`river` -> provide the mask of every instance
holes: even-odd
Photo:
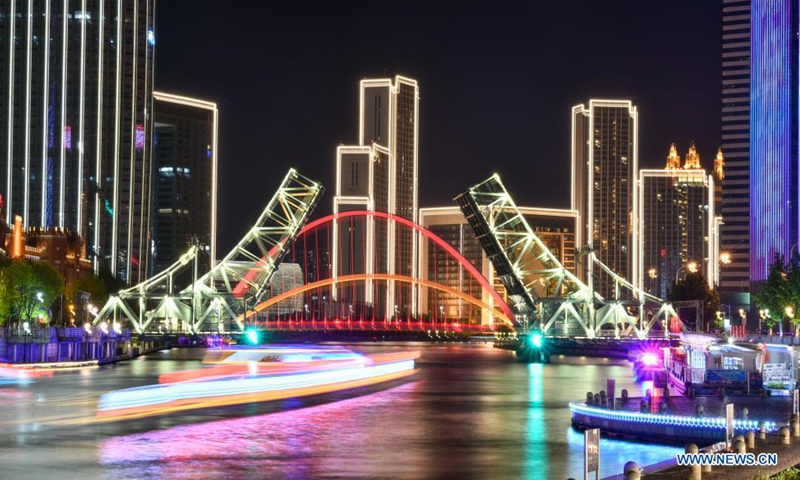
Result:
[[[347,348],[368,353],[396,349],[419,349],[422,353],[415,376],[378,386],[285,401],[221,408],[115,423],[94,422],[98,396],[107,391],[157,382],[157,374],[199,367],[203,349],[179,349],[157,353],[119,364],[21,381],[0,378],[0,478],[102,478],[265,478],[288,479],[317,478],[448,478],[583,478],[583,434],[571,429],[568,402],[604,388],[607,378],[616,378],[618,392],[624,387],[637,396],[643,387],[634,382],[628,362],[592,358],[554,357],[551,365],[518,364],[510,353],[482,345],[407,344],[399,346],[352,345]],[[601,443],[601,477],[621,472],[623,464],[631,459],[644,466],[669,458],[681,449],[602,438]]]

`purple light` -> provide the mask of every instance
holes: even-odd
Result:
[[[792,65],[796,65],[796,34],[794,24],[797,14],[791,0],[777,0],[772,2],[753,2],[751,18],[751,77],[752,93],[750,97],[750,233],[750,281],[758,281],[766,278],[775,254],[779,253],[786,257],[790,254],[790,246],[796,242],[798,216],[797,203],[797,173],[790,174],[797,166],[797,147],[792,140],[797,134],[797,87]]]
[[[72,141],[71,143],[72,138],[71,131],[71,126],[67,125],[63,127],[63,148],[67,150],[71,150],[72,146]]]
[[[138,124],[136,125],[135,148],[138,150],[143,150],[144,146],[145,139],[144,128],[142,124]]]
[[[659,362],[658,356],[652,353],[643,353],[640,358],[643,365],[647,367],[658,366]]]

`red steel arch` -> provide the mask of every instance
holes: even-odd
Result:
[[[470,274],[473,279],[477,281],[479,285],[489,293],[497,306],[512,323],[515,317],[511,309],[484,276],[464,257],[454,248],[437,235],[424,227],[408,219],[384,212],[361,210],[355,210],[328,215],[308,223],[298,233],[298,237],[328,222],[351,217],[361,217],[372,216],[389,220],[414,229],[440,247],[461,264]]]

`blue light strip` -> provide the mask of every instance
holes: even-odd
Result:
[[[585,405],[579,402],[571,402],[569,406],[572,412],[581,414],[605,420],[612,420],[645,424],[652,424],[672,426],[699,427],[724,430],[726,426],[726,419],[717,417],[694,417],[636,412],[604,409]],[[734,429],[739,430],[750,430],[757,431],[759,427],[759,420],[734,420]],[[768,432],[776,431],[778,427],[775,422],[765,421],[764,425]]]
[[[792,117],[794,108],[793,93],[798,87],[793,80],[793,66],[797,56],[794,34],[792,30],[792,12],[797,15],[793,0],[757,1],[752,3],[751,27],[751,83],[752,87],[750,111],[751,140],[750,177],[750,281],[765,280],[775,252],[788,256],[790,247],[798,240],[792,236],[793,226],[797,226],[797,198],[792,198],[792,187],[798,180],[792,177],[793,163],[797,162],[797,152],[792,149],[792,138],[797,135],[797,124]]]

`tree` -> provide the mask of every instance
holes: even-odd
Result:
[[[85,273],[78,281],[76,285],[77,291],[87,292],[90,296],[90,301],[96,305],[101,306],[105,304],[108,299],[109,295],[106,283],[103,279],[92,273]]]
[[[64,290],[64,282],[59,272],[47,262],[32,262],[22,259],[12,260],[2,271],[6,283],[7,293],[10,297],[10,311],[11,317],[23,321],[30,321],[37,312],[46,312]]]
[[[677,282],[673,282],[667,294],[669,300],[673,301],[700,300],[703,305],[703,318],[710,322],[715,317],[720,304],[719,294],[715,288],[710,288],[707,279],[700,271],[696,272],[690,272]]]
[[[764,315],[764,319],[771,328],[786,314],[800,335],[800,317],[795,313],[800,305],[800,266],[796,258],[787,263],[782,255],[776,253],[770,266],[767,278],[758,285],[753,295],[754,300],[759,309],[769,313]],[[788,307],[792,313],[786,312]]]

